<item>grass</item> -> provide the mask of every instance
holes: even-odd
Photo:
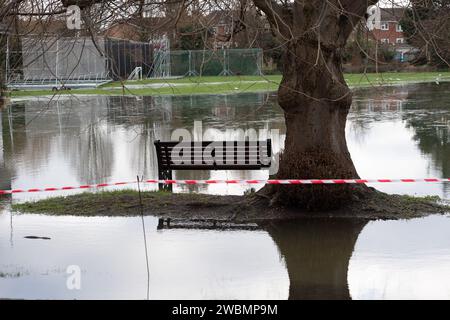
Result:
[[[118,191],[87,192],[70,196],[49,198],[38,201],[12,204],[12,209],[21,214],[28,213],[61,216],[83,216],[87,217],[96,216],[137,216],[141,214],[165,217],[188,219],[237,219],[245,222],[262,219],[275,219],[318,216],[319,212],[310,212],[280,207],[269,207],[267,202],[256,204],[255,198],[247,196],[219,196],[196,193],[174,193],[163,191],[141,192],[142,202],[140,202],[138,191],[128,189]],[[351,203],[341,210],[320,213],[324,216],[360,217],[370,219],[392,219],[421,217],[431,214],[439,214],[448,213],[450,209],[448,205],[440,202],[438,197],[415,197],[404,195],[390,195],[380,192],[368,193],[366,198]]]
[[[54,215],[87,216],[136,216],[141,214],[141,203],[138,191],[129,189],[109,191],[87,192],[73,195],[54,197],[36,201],[12,204],[12,210],[19,213],[28,213]],[[170,213],[183,214],[183,213],[190,214],[192,210],[211,210],[229,205],[229,199],[220,199],[223,197],[192,193],[184,193],[176,194],[166,191],[146,191],[141,193],[142,203],[142,208],[146,214],[166,214]]]
[[[268,91],[276,91],[281,81],[281,75],[272,75],[268,76],[237,76],[189,77],[177,79],[169,79],[165,80],[157,79],[148,79],[137,81],[124,81],[124,89],[121,82],[112,82],[94,89],[76,89],[65,91],[60,91],[56,94],[69,95],[67,94],[92,95],[137,95],[141,96],[164,95],[183,95],[206,94],[221,94],[251,92]],[[405,72],[401,73],[389,73],[345,74],[345,79],[348,85],[352,88],[373,86],[403,84],[421,82],[439,82],[450,81],[450,72]],[[11,92],[12,97],[42,96],[47,95],[53,95],[56,93],[49,90],[22,90]],[[132,86],[148,86],[143,88],[135,88]]]
[[[423,197],[417,196],[403,195],[405,196],[403,196],[406,201],[409,201],[413,203],[418,202],[424,201],[437,202],[441,200],[442,200],[439,196],[435,195],[421,196]]]
[[[41,213],[59,215],[79,215],[84,216],[107,215],[111,210],[124,212],[124,214],[132,211],[139,215],[139,195],[138,191],[129,189],[123,190],[108,191],[94,192],[87,192],[79,194],[67,196],[54,197],[33,202],[18,203],[12,204],[12,210],[20,212],[28,212],[40,214]],[[150,192],[141,192],[143,201],[148,201],[150,200],[154,202],[165,196],[170,195],[170,193],[163,191],[154,191]]]
[[[262,81],[273,81],[279,83],[281,79],[281,75],[270,75],[266,76],[219,76],[187,77],[170,79],[166,80],[156,79],[148,79],[132,81],[125,81],[124,84],[142,85],[149,84],[167,83],[178,84],[196,84],[203,83],[208,84],[219,82],[238,82],[247,81],[251,82]],[[103,85],[102,87],[114,87],[121,86],[123,82],[117,81]]]

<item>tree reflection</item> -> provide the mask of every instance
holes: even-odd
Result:
[[[125,129],[126,141],[126,147],[129,154],[131,166],[137,175],[149,178],[157,178],[157,165],[156,152],[153,144],[155,140],[170,140],[170,136],[172,128],[170,123],[173,121],[172,102],[172,96],[165,97],[110,97],[108,100],[108,123],[117,127],[121,127]]]
[[[110,138],[106,133],[105,135],[106,128],[94,125],[90,125],[85,132],[80,134],[79,139],[75,142],[77,152],[73,154],[70,160],[74,167],[77,169],[78,177],[82,182],[92,184],[90,183],[105,182],[111,175],[112,169],[114,162],[114,153],[113,144]]]
[[[11,189],[12,179],[15,169],[13,165],[14,161],[17,161],[18,155],[22,154],[23,150],[25,149],[27,140],[26,133],[23,129],[25,126],[26,121],[25,116],[25,103],[18,103],[14,108],[10,105],[3,109],[0,115],[1,117],[1,137],[0,182],[0,189],[6,190]]]
[[[306,218],[301,220],[272,222],[264,226],[277,245],[281,256],[284,258],[290,281],[289,299],[351,299],[348,287],[347,277],[349,261],[352,255],[357,238],[367,222],[366,220],[346,219],[348,218],[336,219]]]
[[[413,137],[422,153],[431,156],[433,169],[439,172],[442,178],[446,178],[450,177],[450,83],[444,83],[439,85],[435,84],[424,84],[409,92],[408,101],[411,101],[402,115],[405,122],[406,120],[406,127],[412,129],[414,133]],[[444,194],[450,193],[450,185],[443,183]]]
[[[352,112],[349,116],[350,122],[350,130],[353,139],[360,140],[369,132],[371,123],[383,121],[405,121],[405,126],[413,132],[413,139],[422,153],[431,157],[431,168],[439,173],[440,177],[446,178],[450,176],[450,83],[437,84],[433,83],[426,83],[397,87],[391,87],[383,88],[381,92],[377,90],[361,89],[356,92]],[[449,184],[443,184],[444,194],[448,194],[450,190]]]

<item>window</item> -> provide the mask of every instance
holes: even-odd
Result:
[[[387,22],[383,22],[382,24],[381,22],[381,30],[389,30],[389,24]]]
[[[380,39],[381,43],[385,44],[389,44],[389,39],[385,38],[381,38],[383,39]]]
[[[396,31],[399,32],[403,32],[402,27],[400,24],[397,24],[396,27]]]
[[[397,38],[396,41],[397,44],[403,44],[404,42],[404,38]]]

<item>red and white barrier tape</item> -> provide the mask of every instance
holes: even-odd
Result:
[[[166,184],[170,185],[174,184],[193,185],[231,184],[251,185],[258,184],[281,184],[288,185],[311,184],[355,184],[378,183],[407,183],[430,182],[450,182],[450,178],[427,178],[423,179],[294,179],[272,180],[191,180],[147,180],[141,181],[142,183],[153,184]],[[119,186],[133,184],[137,183],[137,181],[133,181],[129,182],[125,182],[107,183],[87,185],[75,186],[53,187],[25,189],[0,190],[0,194],[30,193],[74,190],[85,189],[94,189],[113,186]]]
[[[280,179],[264,180],[149,180],[143,181],[147,183],[178,184],[243,184],[245,185],[250,184],[286,184],[290,185],[295,184],[352,184],[379,183],[411,182],[450,182],[450,178],[445,178],[441,179],[435,178],[428,178],[426,179],[286,179],[278,180]]]
[[[23,189],[1,190],[0,191],[0,195],[2,194],[25,193],[46,192],[61,191],[73,190],[86,189],[93,189],[106,187],[113,186],[118,186],[132,184],[137,183],[137,181],[133,181],[131,182],[127,182],[107,183],[87,185],[74,186],[54,187],[39,188]]]

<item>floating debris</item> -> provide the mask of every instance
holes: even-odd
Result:
[[[31,236],[26,236],[23,238],[28,239],[34,239],[47,240],[51,240],[51,238],[47,237]]]

